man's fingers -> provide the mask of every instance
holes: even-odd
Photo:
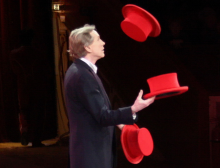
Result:
[[[145,100],[144,101],[151,104],[152,103],[153,103],[156,97],[156,96],[152,97],[151,97]]]
[[[139,95],[138,93],[138,98],[142,98],[143,94],[143,90],[140,90]]]
[[[150,100],[148,101],[152,103],[153,101],[154,103],[154,101],[156,97],[157,96],[151,97],[146,100]]]
[[[154,97],[151,97],[148,99],[155,100],[156,96],[152,96]]]
[[[156,97],[155,95],[154,97],[150,97],[149,100],[154,101]]]

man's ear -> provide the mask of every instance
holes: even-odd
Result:
[[[89,53],[91,52],[91,50],[89,46],[84,46],[85,50]]]

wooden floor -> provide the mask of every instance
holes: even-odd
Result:
[[[19,143],[0,143],[0,168],[67,168],[68,162],[68,146],[66,145],[62,145],[56,144],[56,140],[48,140],[43,142],[46,146],[44,147],[32,148],[30,143],[29,145],[25,147],[23,146]]]

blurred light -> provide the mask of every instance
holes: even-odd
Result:
[[[55,11],[59,11],[60,9],[60,4],[53,4],[53,10]]]

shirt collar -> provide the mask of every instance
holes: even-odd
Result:
[[[92,63],[88,60],[86,58],[83,57],[79,59],[81,60],[87,64],[88,64],[89,67],[96,73],[97,73],[97,68],[98,70],[97,66]]]

